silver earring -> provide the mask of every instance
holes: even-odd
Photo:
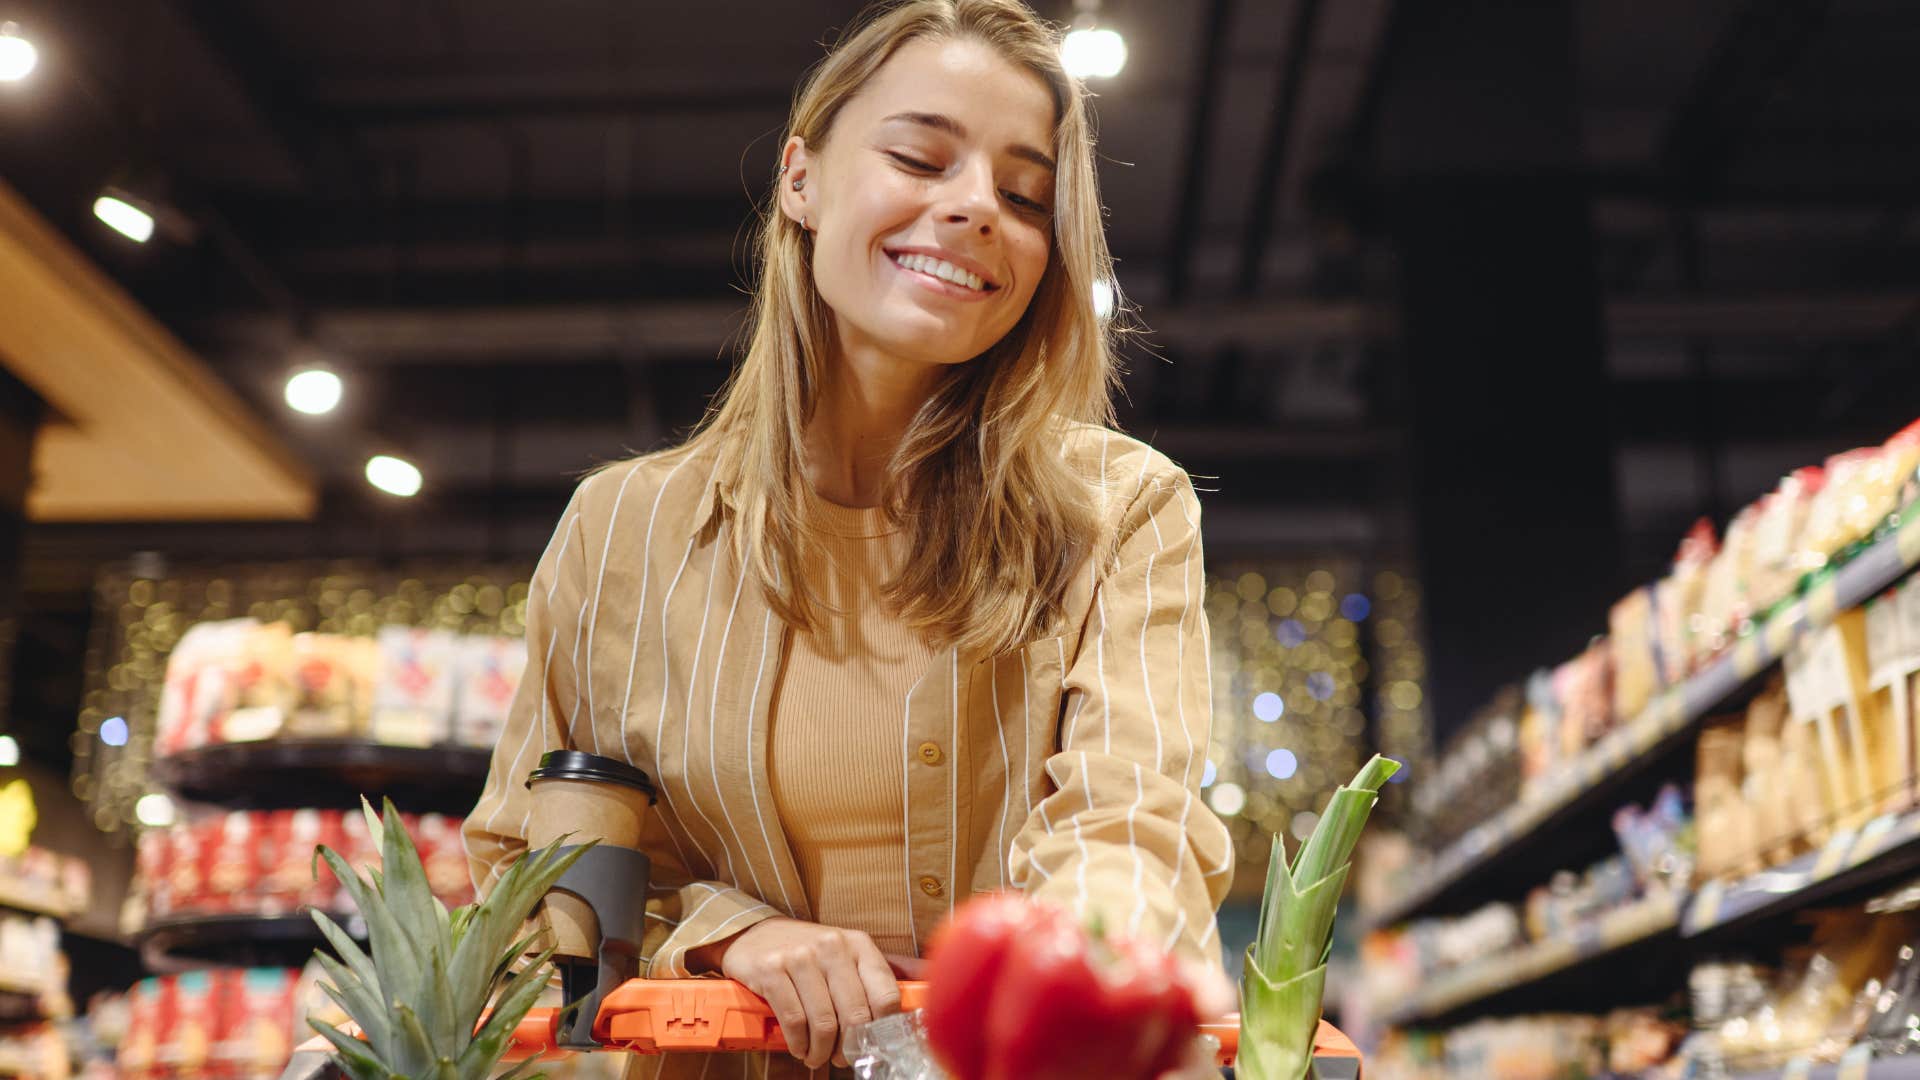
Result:
[[[792,189],[797,192],[803,190],[805,182],[804,178],[797,178],[792,181]]]
[[[810,219],[804,215],[801,223],[804,232],[811,232]]]

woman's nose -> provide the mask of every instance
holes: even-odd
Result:
[[[947,202],[939,209],[939,220],[946,224],[977,227],[981,235],[990,235],[996,223],[998,205],[994,193],[994,182],[989,168],[971,167],[956,172],[942,193]]]

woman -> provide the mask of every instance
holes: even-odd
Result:
[[[1016,0],[911,0],[876,11],[842,40],[799,89],[761,232],[751,335],[735,376],[698,432],[683,446],[600,470],[580,485],[536,573],[528,606],[529,669],[467,835],[476,880],[484,890],[523,849],[529,801],[521,783],[544,750],[572,747],[629,759],[662,788],[644,843],[655,867],[645,952],[652,977],[720,974],[740,980],[775,1006],[796,1062],[748,1062],[752,1075],[797,1075],[836,1062],[838,1031],[897,1008],[896,975],[911,973],[933,927],[968,894],[1011,887],[1219,969],[1214,912],[1228,885],[1233,857],[1227,831],[1196,796],[1209,738],[1209,671],[1197,502],[1187,474],[1145,445],[1111,431],[1112,333],[1092,306],[1094,283],[1110,278],[1082,89],[1059,66],[1056,34]],[[719,1061],[644,1062],[663,1076],[701,1075]]]

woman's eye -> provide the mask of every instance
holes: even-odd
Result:
[[[889,156],[902,165],[912,170],[931,173],[940,171],[937,166],[928,163],[898,152],[889,152]]]
[[[1048,212],[1046,207],[1040,203],[1011,191],[1003,192],[1007,199],[1021,209],[1037,213],[1044,213]]]

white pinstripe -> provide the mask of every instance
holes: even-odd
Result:
[[[908,911],[912,912],[914,885],[911,858],[912,854],[911,843],[912,828],[911,817],[912,802],[911,791],[911,752],[912,736],[911,721],[912,701],[925,677],[924,673],[908,691],[903,707],[902,734],[903,790],[903,838],[906,842],[902,846],[903,868],[903,885],[907,898]],[[915,953],[919,952],[917,922],[910,917],[909,926]]]
[[[654,745],[657,781],[661,796],[675,817],[679,812],[674,808],[664,765],[664,750],[662,745],[668,695],[671,681],[671,670],[668,646],[667,620],[671,607],[671,598],[683,574],[698,537],[690,537],[682,561],[664,595],[661,607],[661,699],[658,707]],[[709,863],[697,840],[689,830],[686,838],[701,858]],[[694,868],[675,839],[676,851],[680,853],[682,862],[691,872]],[[669,822],[667,831],[672,838],[672,828]],[[636,644],[639,631],[636,627]]]
[[[957,824],[958,784],[958,758],[951,755],[958,754],[960,724],[958,697],[960,678],[959,651],[957,647],[952,650],[953,678],[951,692],[950,760],[955,766],[948,769],[950,822],[948,840],[950,863],[947,892],[949,912],[953,910],[961,888],[957,873],[958,848],[960,839]]]
[[[693,783],[693,770],[691,766],[692,702],[700,674],[700,663],[706,631],[710,618],[713,586],[718,576],[715,566],[709,564],[702,616],[691,664],[689,668],[686,699],[681,716],[683,727],[683,761],[687,763],[687,796],[696,814],[720,843],[727,870],[726,878],[733,883],[739,881],[732,864],[732,855],[719,831],[701,804]],[[698,848],[698,841],[689,829],[689,837]],[[714,876],[718,876],[718,865],[714,864]],[[717,662],[714,677],[718,678]],[[663,628],[663,647],[666,642]]]
[[[1134,861],[1134,873],[1132,885],[1136,904],[1129,920],[1127,933],[1129,937],[1136,936],[1146,909],[1146,896],[1143,888],[1145,859],[1137,843],[1135,819],[1138,810],[1144,803],[1144,785],[1141,765],[1132,762],[1136,784],[1136,799],[1127,812],[1126,819],[1129,848]]]
[[[631,697],[638,664],[637,653],[641,635],[645,622],[644,613],[652,560],[651,556],[652,540],[661,502],[675,476],[691,457],[682,457],[662,480],[649,516],[641,554],[642,576],[637,601],[627,680],[620,715],[623,733],[631,705]],[[662,820],[668,837],[682,866],[691,871],[692,866],[674,830],[673,822]],[[653,774],[664,796],[666,792],[658,730],[653,745]],[[627,738],[621,740],[624,755],[629,764],[635,764]],[[662,625],[664,629],[671,586],[662,604]],[[663,685],[666,671],[663,663]]]
[[[1007,818],[1010,811],[1013,792],[1011,765],[1001,714],[997,680],[998,661],[990,662],[990,693],[992,698],[995,726],[1003,769],[1003,799],[996,832],[995,850],[1001,878],[1001,888],[1007,888],[1008,860],[1000,853],[1006,853],[1005,832]],[[1024,651],[1022,655],[1024,666]]]
[[[709,777],[729,831],[753,880],[756,895],[765,896],[754,861],[746,856],[745,847],[733,822],[727,800],[720,789],[716,750],[717,742],[716,726],[717,698],[726,650],[743,585],[747,576],[743,569],[736,577],[736,586],[714,664],[715,673],[710,695],[709,712]],[[734,876],[731,851],[722,836],[722,846],[727,852],[730,876]],[[735,885],[740,883],[735,876]]]
[[[1146,606],[1140,634],[1140,656],[1144,694],[1154,735],[1155,749],[1154,769],[1158,773],[1164,766],[1164,747],[1152,687],[1152,681],[1147,660],[1147,642],[1152,612],[1152,579],[1154,562],[1164,550],[1164,541],[1155,516],[1150,509],[1149,520],[1156,538],[1156,551],[1148,556],[1145,577],[1145,592]],[[1177,699],[1180,688],[1176,680],[1175,694]],[[1157,493],[1159,483],[1156,479],[1155,488]]]
[[[610,553],[620,508],[626,488],[641,467],[637,460],[628,470],[617,492],[609,518],[603,551],[594,591],[592,614],[587,627],[587,641],[592,642],[597,626],[597,619],[608,558]],[[594,707],[592,665],[593,651],[590,643],[587,655],[586,683],[588,720],[593,734],[594,754],[601,754],[598,732],[598,718]],[[576,655],[580,645],[576,641]],[[644,594],[640,600],[644,605]]]
[[[763,806],[757,786],[757,776],[753,762],[748,761],[749,788],[762,837],[774,869],[774,874],[780,886],[785,909],[790,915],[795,910],[779,860],[767,829]],[[757,711],[761,681],[765,671],[768,646],[771,640],[770,634],[772,615],[770,610],[763,618],[762,645],[760,664],[755,677],[753,695],[748,717],[748,738],[749,746],[753,745],[753,727]]]
[[[560,580],[561,566],[575,526],[580,523],[580,514],[577,510],[562,526],[561,544],[552,564],[554,578],[547,593],[546,604],[550,605]],[[509,776],[518,776],[523,772],[522,760],[536,728],[531,725],[510,765]],[[496,831],[498,814],[506,807],[511,787],[504,787],[499,790],[499,803],[487,819],[484,828],[489,832]],[[544,753],[548,718],[548,695],[543,685],[538,689],[541,706],[539,725]],[[557,638],[549,611],[546,622],[550,636],[546,653],[542,663],[543,676],[550,666]],[[520,834],[524,841],[530,816],[530,808],[522,824]]]

